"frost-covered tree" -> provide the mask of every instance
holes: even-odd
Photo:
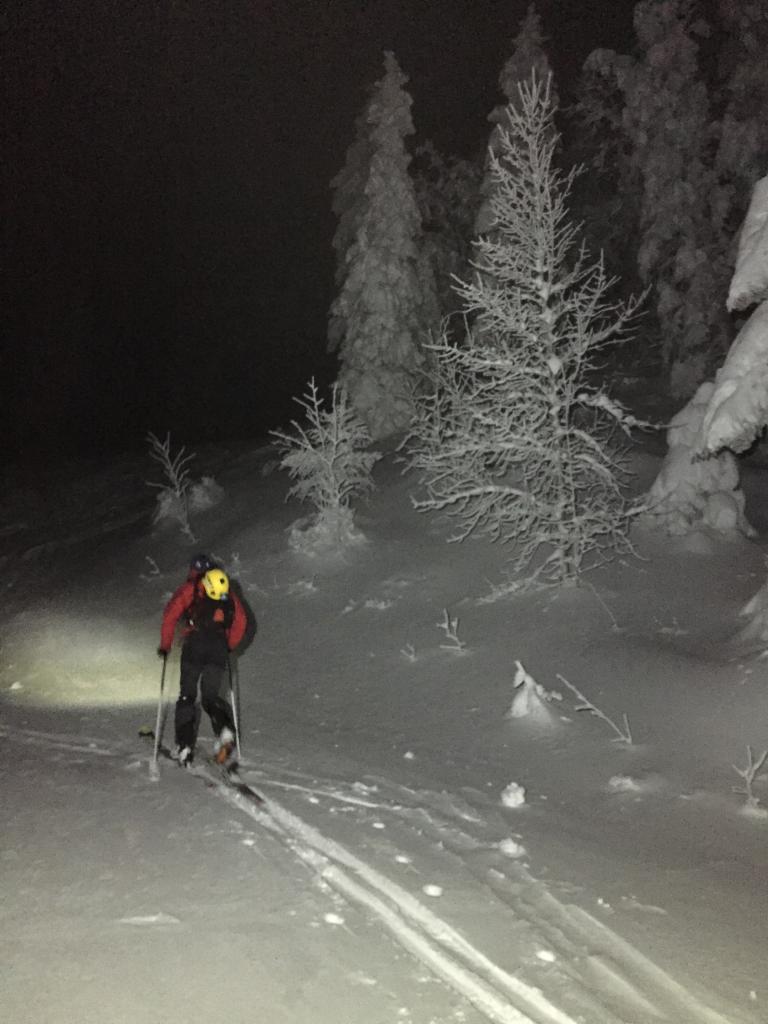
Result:
[[[307,550],[327,542],[333,546],[343,546],[359,538],[354,527],[352,501],[365,495],[373,488],[372,469],[382,454],[370,449],[371,439],[364,424],[354,412],[344,391],[333,385],[330,407],[325,408],[313,378],[303,398],[296,400],[304,411],[304,421],[292,421],[292,432],[271,431],[281,456],[280,467],[288,472],[295,482],[287,495],[309,503],[315,508],[314,518],[307,529],[293,529],[293,545]]]
[[[504,149],[504,137],[509,134],[513,127],[509,112],[520,107],[520,87],[531,80],[533,74],[539,82],[549,82],[550,96],[553,108],[557,108],[557,96],[554,79],[544,47],[545,39],[542,31],[541,20],[534,4],[530,4],[519,31],[512,42],[512,53],[499,74],[499,87],[505,99],[503,103],[495,107],[487,117],[493,125],[488,145],[488,157],[481,189],[481,203],[475,221],[475,234],[484,234],[491,230],[494,219],[492,207],[493,195],[496,183],[492,165],[493,157],[498,158]]]
[[[353,164],[345,178],[345,188],[364,178],[361,202],[345,206],[350,218],[342,233],[342,240],[355,234],[343,258],[343,280],[331,309],[329,335],[332,349],[338,347],[341,366],[338,380],[373,438],[381,438],[407,428],[413,413],[412,395],[426,364],[424,342],[438,318],[434,285],[422,247],[421,219],[408,169],[410,160],[404,141],[414,131],[410,110],[412,101],[405,87],[407,80],[392,53],[385,54],[385,75],[376,85],[365,113],[366,145],[360,134]],[[367,145],[370,157],[363,175]]]
[[[482,168],[481,161],[443,155],[430,141],[417,148],[413,165],[413,177],[416,196],[422,219],[423,235],[423,248],[434,275],[441,319],[450,316],[458,310],[459,301],[454,286],[454,276],[463,274],[469,260],[475,219],[479,203]]]
[[[445,337],[435,347],[434,390],[419,400],[419,414],[409,440],[411,461],[427,494],[415,503],[423,511],[441,511],[459,522],[455,541],[476,533],[516,545],[512,572],[543,582],[566,583],[576,580],[599,554],[625,542],[628,519],[612,437],[615,424],[629,425],[625,412],[595,384],[594,372],[601,350],[620,336],[637,309],[637,302],[618,306],[610,300],[611,285],[600,259],[592,263],[577,242],[578,227],[569,220],[567,203],[574,175],[563,175],[553,163],[557,138],[548,89],[535,79],[521,88],[517,105],[507,107],[509,130],[500,134],[501,153],[491,157],[493,231],[476,243],[484,272],[459,288],[467,311],[476,314],[479,329],[466,345],[452,345]]]

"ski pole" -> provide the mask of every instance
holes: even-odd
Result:
[[[167,659],[167,653],[163,653],[163,661],[161,675],[160,688],[154,738],[154,743],[153,756],[150,765],[150,777],[156,780],[159,776],[158,761],[158,757],[161,738],[164,698],[164,688]]]
[[[232,669],[231,659],[229,655],[227,660],[228,666],[230,690],[230,697],[232,708],[236,747],[238,759],[242,758],[241,749],[238,708],[239,700],[239,684],[238,691],[236,695]]]

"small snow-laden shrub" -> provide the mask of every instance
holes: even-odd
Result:
[[[599,356],[606,346],[621,339],[638,308],[639,300],[614,305],[608,295],[614,282],[606,276],[602,260],[591,263],[577,241],[578,228],[568,220],[567,201],[574,175],[562,175],[553,164],[557,141],[548,88],[535,80],[520,89],[520,102],[508,108],[509,130],[502,134],[500,154],[489,156],[496,181],[491,200],[495,220],[492,233],[477,242],[479,272],[473,282],[459,285],[472,326],[463,345],[452,344],[445,333],[432,350],[435,362],[431,390],[417,400],[417,418],[404,446],[427,494],[413,502],[418,510],[443,512],[459,522],[453,541],[480,534],[517,546],[511,567],[520,587],[536,582],[560,585],[576,581],[582,572],[618,547],[626,546],[630,513],[622,491],[621,452],[615,441],[616,425],[628,431],[636,422],[594,382]]]
[[[296,481],[286,497],[295,497],[314,506],[315,512],[308,525],[297,523],[292,530],[291,545],[301,551],[331,546],[342,547],[361,541],[362,535],[355,528],[351,500],[364,496],[373,489],[372,468],[381,456],[380,452],[369,450],[371,439],[366,426],[353,409],[344,390],[333,385],[330,407],[324,408],[313,378],[304,397],[296,400],[306,414],[304,424],[292,420],[293,433],[271,431],[281,455],[280,466]]]
[[[748,745],[747,749],[748,759],[746,767],[742,769],[734,765],[732,766],[736,772],[744,781],[744,788],[733,790],[745,797],[745,801],[741,812],[747,816],[763,819],[768,818],[768,810],[760,805],[760,799],[755,795],[753,786],[768,758],[768,748],[756,759],[752,747]]]
[[[224,497],[224,490],[211,476],[203,476],[200,481],[191,485],[188,494],[188,509],[193,512],[201,512],[220,504]]]
[[[174,456],[171,452],[170,432],[166,436],[165,441],[161,442],[155,434],[151,432],[146,436],[150,447],[150,457],[162,467],[166,480],[161,483],[147,481],[148,485],[158,489],[156,510],[154,516],[155,523],[165,519],[173,519],[179,522],[182,530],[193,543],[196,539],[189,523],[191,481],[188,470],[188,464],[195,457],[194,453],[187,455],[183,446]]]

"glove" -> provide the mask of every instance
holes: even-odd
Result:
[[[168,650],[162,647],[158,647],[157,652],[158,656],[164,658],[166,658],[168,654]]]

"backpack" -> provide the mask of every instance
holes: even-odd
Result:
[[[210,598],[196,587],[195,596],[186,613],[187,622],[192,632],[205,633],[218,633],[225,634],[233,624],[235,610],[233,600],[229,597],[217,601]]]

